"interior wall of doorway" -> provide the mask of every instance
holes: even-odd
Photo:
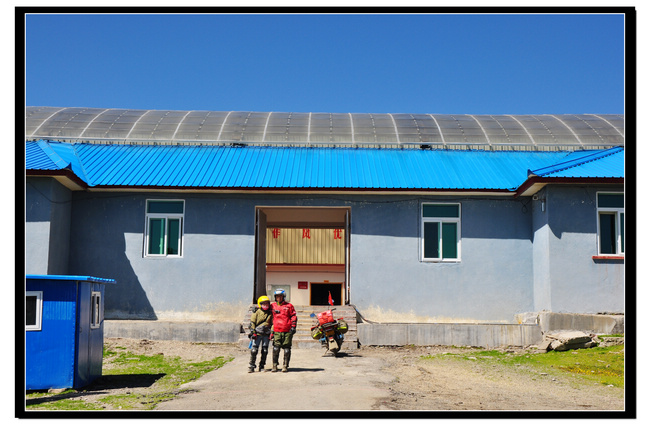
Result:
[[[295,305],[312,305],[313,297],[319,303],[321,292],[311,291],[314,284],[319,291],[319,285],[331,283],[339,286],[339,300],[341,305],[349,303],[349,241],[350,207],[256,207],[256,249],[254,302],[261,295],[270,294],[276,287],[287,290],[289,300]],[[309,231],[321,233],[331,229],[330,234],[338,236],[343,245],[343,259],[338,258],[334,263],[327,255],[332,242],[317,243],[314,235],[310,236]],[[296,256],[301,255],[286,247],[301,247],[301,244],[309,244],[312,254],[314,246],[323,248],[323,257],[299,260]],[[291,235],[294,239],[284,243],[285,253],[278,253],[273,240],[285,239]],[[305,236],[296,238],[296,229],[305,230]],[[299,241],[312,241],[302,243]]]

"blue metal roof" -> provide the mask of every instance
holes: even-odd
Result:
[[[35,144],[29,142],[26,146],[26,161],[28,169],[43,170],[56,170],[63,169],[68,165],[64,163],[57,163],[58,160],[61,160],[60,157],[53,157],[52,153],[45,150],[49,147],[41,141]]]
[[[70,281],[84,281],[101,283],[114,284],[117,282],[113,279],[104,278],[89,276],[84,276],[62,275],[52,275],[30,274],[26,274],[25,279],[42,280],[47,280]]]
[[[161,187],[263,189],[349,189],[372,190],[514,190],[526,180],[530,171],[538,175],[554,175],[555,171],[546,172],[543,168],[564,166],[563,171],[570,169],[578,175],[599,176],[598,166],[604,165],[614,167],[613,176],[623,178],[623,148],[604,155],[602,150],[590,150],[571,152],[493,151],[473,150],[442,150],[351,148],[188,146],[72,144],[41,141],[27,143],[27,169],[40,169],[48,163],[43,158],[43,153],[48,155],[52,163],[61,169],[68,168],[91,187]]]
[[[624,150],[619,147],[614,147],[606,150],[590,152],[587,154],[581,154],[584,152],[575,152],[570,154],[563,160],[559,163],[540,169],[530,172],[533,174],[542,177],[569,178],[624,178]]]

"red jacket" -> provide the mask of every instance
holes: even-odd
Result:
[[[289,332],[291,328],[296,328],[297,322],[297,317],[295,309],[293,305],[285,301],[280,304],[276,302],[272,302],[271,305],[273,313],[273,332]]]

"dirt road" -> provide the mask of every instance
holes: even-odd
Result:
[[[422,361],[421,355],[451,353],[455,349],[442,347],[420,348],[363,348],[336,358],[320,349],[293,349],[290,371],[286,373],[247,373],[248,351],[231,346],[228,353],[234,356],[233,361],[193,382],[184,385],[182,389],[191,389],[176,398],[158,405],[157,410],[195,411],[272,410],[277,407],[288,410],[329,410],[352,411],[391,410],[464,410],[525,411],[548,410],[555,411],[624,410],[624,389],[593,384],[579,384],[569,376],[557,378],[523,369],[469,361]],[[258,395],[270,392],[276,396],[266,401]],[[151,349],[159,351],[163,348],[161,343]],[[186,348],[184,354],[192,354]]]

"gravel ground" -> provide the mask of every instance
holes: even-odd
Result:
[[[369,347],[348,351],[336,358],[320,349],[294,349],[289,373],[247,373],[249,350],[228,344],[199,344],[180,342],[110,338],[105,340],[107,347],[119,346],[137,354],[162,354],[194,361],[205,360],[218,356],[230,356],[235,359],[225,366],[183,386],[191,391],[158,405],[158,410],[186,410],[203,411],[226,410],[273,410],[272,401],[261,403],[256,395],[273,387],[275,392],[283,394],[283,407],[294,410],[388,410],[411,411],[421,410],[528,411],[545,410],[554,411],[621,410],[625,408],[624,389],[589,383],[579,383],[569,376],[555,378],[520,367],[504,366],[490,359],[471,361],[429,361],[419,359],[424,355],[465,352],[469,350],[438,346],[411,348]],[[108,390],[118,392],[145,390],[137,387],[120,387]],[[272,362],[269,354],[267,368]],[[110,363],[105,363],[104,368],[110,368]]]

